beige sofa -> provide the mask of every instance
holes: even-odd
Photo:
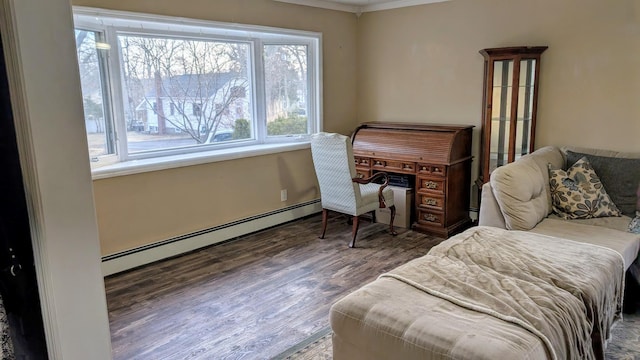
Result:
[[[563,220],[553,215],[549,188],[548,163],[557,168],[565,168],[571,150],[554,147],[545,147],[493,172],[491,181],[483,189],[479,219],[480,225],[455,236],[437,246],[440,250],[434,255],[429,254],[393,270],[388,274],[405,275],[428,273],[436,268],[442,253],[460,253],[448,250],[463,239],[475,239],[478,232],[496,232],[492,240],[481,237],[477,243],[489,246],[483,251],[462,252],[464,259],[469,254],[484,256],[492,263],[497,259],[512,259],[530,269],[530,264],[525,259],[542,263],[555,254],[567,258],[567,268],[558,275],[567,273],[577,263],[578,272],[573,274],[583,285],[602,288],[621,283],[623,271],[638,265],[638,252],[640,248],[640,235],[626,231],[632,217],[627,216],[582,220]],[[434,292],[434,287],[420,285],[424,279],[404,281],[386,274],[334,303],[330,312],[330,322],[333,332],[333,359],[430,359],[434,360],[465,359],[484,360],[506,358],[531,360],[552,358],[540,338],[527,330],[468,303],[460,302],[458,298],[436,294],[455,287],[456,280],[466,282],[468,278],[455,275],[452,279],[445,275],[443,285]],[[596,249],[603,254],[613,253],[618,262],[617,270],[602,268],[606,257],[598,255],[581,257],[565,254],[583,247],[575,241],[601,245]],[[514,246],[518,237],[532,237],[541,252],[504,252]],[[601,157],[613,157],[617,159],[640,159],[640,154],[625,154],[584,149],[572,149],[594,154]],[[633,216],[637,200],[635,194],[621,197],[626,213]],[[605,302],[619,311],[621,304],[620,297],[604,296]],[[602,334],[606,340],[611,323],[605,321]],[[603,359],[603,348],[598,348],[596,358]],[[558,236],[573,241],[559,242]],[[611,280],[616,273],[620,281]],[[600,272],[599,278],[590,278]],[[628,175],[630,169],[622,169]],[[500,244],[493,249],[491,244]]]
[[[561,148],[554,146],[547,146],[493,171],[490,181],[483,186],[479,219],[479,225],[493,226],[510,230],[524,230],[599,245],[613,249],[622,254],[627,268],[636,280],[640,280],[640,264],[638,257],[640,246],[640,235],[628,232],[628,227],[635,210],[636,198],[636,191],[640,177],[640,153],[627,153],[585,148]],[[603,163],[609,173],[605,174],[603,169],[599,175],[614,203],[619,202],[619,207],[627,213],[623,216],[578,220],[563,220],[552,212],[548,167],[549,163],[554,169],[567,168],[567,162],[574,160],[584,154],[590,158],[597,173],[596,165]],[[626,176],[626,189],[618,190],[615,180]]]

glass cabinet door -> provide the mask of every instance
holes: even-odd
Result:
[[[515,156],[514,160],[517,160],[520,156],[528,154],[531,150],[532,140],[531,142],[532,131],[533,101],[535,74],[536,59],[524,59],[520,61],[520,71],[517,120],[517,127],[515,143]]]
[[[540,56],[547,47],[513,47],[507,48],[485,49],[479,52],[485,57],[485,74],[482,137],[481,154],[480,185],[488,181],[491,172],[498,167],[513,161],[533,151],[537,102],[536,103],[539,73]]]
[[[508,162],[510,125],[510,103],[512,96],[513,70],[513,60],[502,60],[493,62],[493,78],[492,97],[491,120],[491,135],[490,158],[489,167],[490,171]]]

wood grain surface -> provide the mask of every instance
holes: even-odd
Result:
[[[363,221],[358,236],[358,248],[347,248],[351,231],[345,216],[335,213],[330,215],[326,238],[320,240],[321,217],[316,215],[176,257],[105,278],[112,342],[113,359],[268,359],[282,352],[328,325],[329,308],[338,299],[375,278],[380,274],[424,254],[443,239],[399,228],[399,236],[389,236],[387,225]]]

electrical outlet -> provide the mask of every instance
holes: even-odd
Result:
[[[287,201],[287,189],[282,189],[281,192],[281,201]]]

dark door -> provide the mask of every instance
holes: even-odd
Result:
[[[43,323],[36,279],[28,215],[12,112],[2,43],[0,42],[0,236],[0,291],[9,322],[16,359],[47,359],[47,354]]]

